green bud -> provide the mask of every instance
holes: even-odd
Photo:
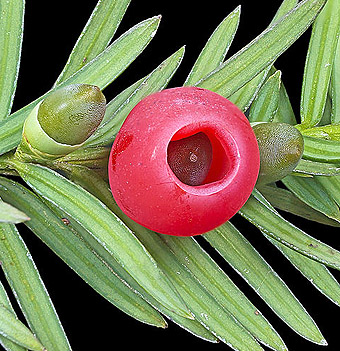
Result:
[[[253,126],[253,130],[256,136],[260,153],[260,170],[257,185],[262,185],[277,181],[283,178],[292,172],[299,162],[302,156],[304,147],[304,140],[302,134],[294,126],[284,123],[260,123]]]
[[[104,117],[106,105],[106,101],[104,96],[98,87],[86,84],[74,84],[59,89],[53,92],[41,102],[36,105],[27,118],[24,125],[22,141],[18,148],[16,153],[18,157],[29,160],[50,159],[55,159],[63,156],[79,148],[97,128]]]
[[[37,118],[43,130],[53,139],[60,143],[71,145],[80,144],[84,142],[96,129],[104,116],[106,104],[106,99],[98,87],[92,85],[82,84],[73,84],[57,90],[48,96],[40,105]]]

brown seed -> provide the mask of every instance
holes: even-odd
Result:
[[[188,185],[195,186],[202,185],[208,174],[212,160],[212,145],[207,135],[202,132],[198,133],[180,140],[170,142],[168,148],[168,164],[179,180]]]
[[[63,218],[61,219],[62,221],[65,225],[69,225],[70,223],[70,222],[67,218]]]

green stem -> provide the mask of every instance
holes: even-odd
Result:
[[[9,175],[18,176],[15,166],[15,162],[23,163],[27,162],[32,163],[37,163],[55,170],[65,171],[69,176],[73,173],[75,169],[83,170],[88,169],[92,170],[94,174],[100,178],[107,179],[107,169],[108,157],[110,150],[104,147],[98,147],[94,148],[82,148],[70,154],[55,160],[50,160],[39,158],[23,158],[17,152],[11,151],[0,156],[0,175]]]
[[[83,147],[61,158],[55,160],[47,165],[47,166],[56,170],[64,170],[65,167],[67,170],[71,170],[74,168],[86,169],[90,169],[94,171],[104,179],[108,179],[108,173],[107,169],[108,165],[108,159],[110,151],[110,148],[104,147],[95,147],[83,148]]]
[[[18,174],[15,169],[11,163],[12,158],[13,160],[14,154],[13,152],[9,152],[0,156],[0,174],[3,175],[12,175],[17,176]]]

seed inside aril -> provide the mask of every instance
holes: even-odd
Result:
[[[195,186],[202,185],[209,172],[212,160],[212,146],[207,134],[200,132],[190,136],[179,140],[171,141],[168,146],[167,158],[169,166],[178,179],[182,182],[188,185]]]

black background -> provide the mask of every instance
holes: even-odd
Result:
[[[45,283],[74,350],[109,350],[122,347],[128,350],[142,347],[152,351],[166,347],[180,349],[193,348],[205,350],[228,350],[225,344],[213,344],[200,340],[170,322],[166,330],[148,326],[134,320],[112,306],[89,287],[31,233],[21,226],[20,230],[31,252]],[[108,100],[112,99],[114,95],[152,70],[161,62],[182,46],[186,44],[186,52],[182,64],[168,87],[178,86],[182,85],[204,44],[218,24],[238,5],[242,5],[240,26],[228,56],[236,52],[266,28],[282,1],[253,1],[249,0],[209,1],[182,1],[133,0],[117,33],[116,37],[135,24],[147,18],[161,14],[162,20],[157,34],[145,51],[113,84],[104,91]],[[96,0],[86,1],[46,1],[27,0],[25,23],[25,31],[19,82],[14,108],[20,108],[48,90],[60,73],[77,38],[96,4]],[[287,283],[316,321],[329,344],[328,348],[312,344],[294,333],[276,316],[247,285],[217,254],[205,246],[211,254],[270,321],[283,338],[288,348],[293,351],[304,349],[309,350],[339,350],[338,331],[339,309],[315,289],[276,251],[266,241],[256,229],[236,216],[233,221]],[[310,30],[276,62],[276,67],[282,70],[283,74],[282,78],[290,96],[295,111],[298,116],[303,70]],[[334,246],[339,248],[338,230],[298,219],[289,215],[285,216],[293,221],[312,235]],[[335,276],[340,279],[339,272],[334,272]]]

